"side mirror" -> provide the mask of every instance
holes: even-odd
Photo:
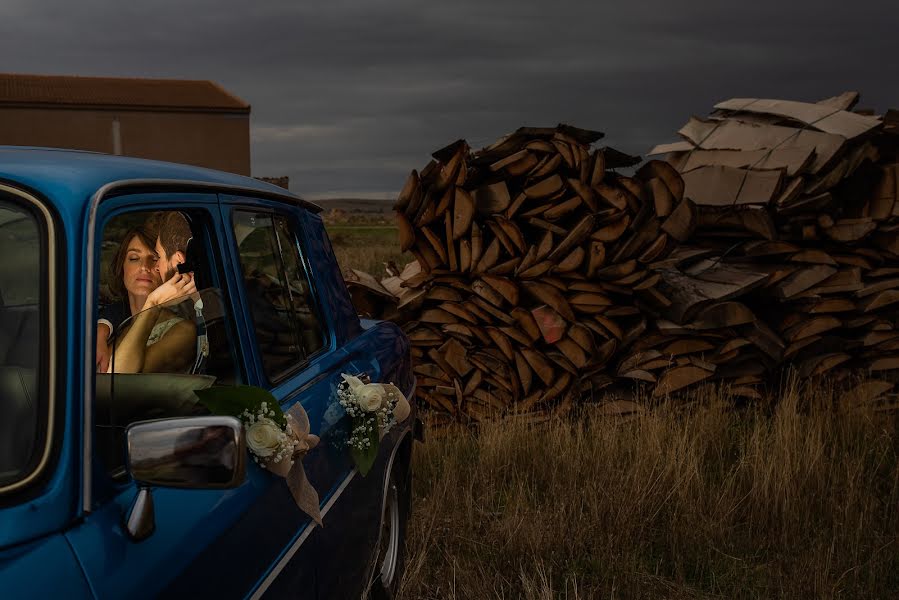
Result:
[[[189,489],[226,489],[239,486],[244,481],[246,451],[243,427],[237,418],[225,416],[201,416],[194,417],[163,419],[132,424],[126,431],[126,462],[128,470],[138,486],[138,492],[125,518],[124,528],[132,539],[140,541],[151,535],[156,527],[150,486]]]

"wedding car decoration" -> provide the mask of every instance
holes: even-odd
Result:
[[[337,400],[351,419],[351,429],[347,444],[354,462],[361,475],[365,476],[371,468],[377,456],[380,441],[393,425],[408,418],[411,410],[409,403],[402,392],[393,384],[370,383],[357,376],[344,373],[337,389]]]
[[[245,428],[247,446],[255,462],[272,473],[284,478],[298,507],[311,517],[317,524],[322,525],[318,494],[306,477],[302,461],[305,455],[320,442],[318,436],[310,433],[310,422],[302,405],[298,401],[285,414],[271,392],[254,386],[225,386],[196,390],[195,392],[201,403],[214,414],[234,416],[241,420]]]

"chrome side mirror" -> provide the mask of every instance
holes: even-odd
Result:
[[[202,416],[154,420],[132,424],[126,431],[126,462],[128,470],[138,486],[138,492],[125,517],[124,528],[131,538],[139,541],[151,535],[155,528],[151,486],[188,489],[225,489],[239,486],[244,481],[246,452],[243,428],[238,418],[224,416]]]

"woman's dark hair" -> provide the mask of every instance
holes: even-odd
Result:
[[[142,242],[151,252],[155,252],[155,237],[143,226],[138,226],[130,229],[126,232],[110,264],[108,274],[108,285],[114,299],[118,300],[127,298],[127,291],[125,287],[123,278],[124,274],[123,267],[130,241],[135,237],[139,237]]]

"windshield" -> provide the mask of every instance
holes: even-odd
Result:
[[[0,490],[22,480],[35,470],[42,455],[40,451],[44,446],[43,433],[46,427],[40,416],[46,413],[42,401],[48,376],[41,368],[41,346],[45,342],[46,332],[41,320],[46,308],[42,303],[46,283],[42,274],[45,261],[41,224],[33,214],[6,198],[0,197],[0,253],[4,258],[0,263]]]

